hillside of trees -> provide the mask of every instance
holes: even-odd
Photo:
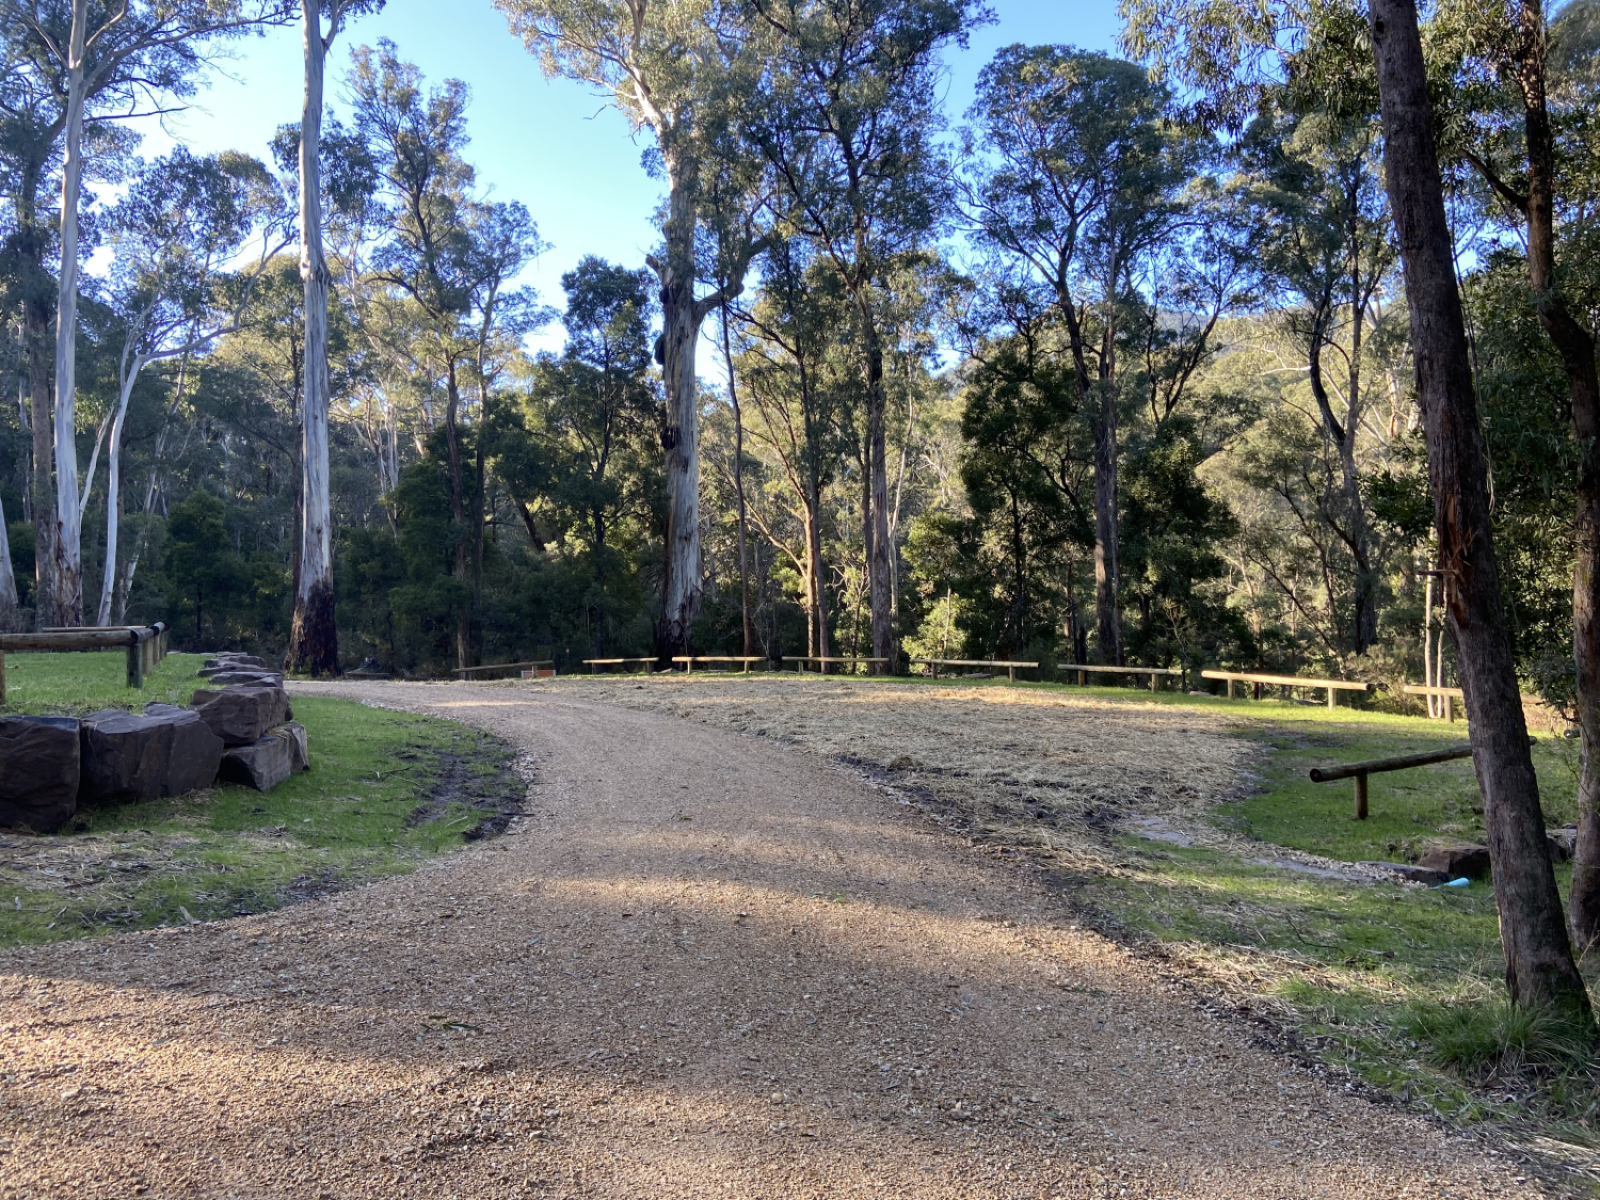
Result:
[[[385,37],[380,5],[343,2],[312,13],[344,120],[312,110],[282,129],[269,154],[141,156],[124,114],[184,102],[221,48],[256,25],[307,20],[293,5],[118,3],[7,3],[0,82],[0,344],[16,401],[0,408],[0,625],[169,621],[180,645],[243,647],[322,671],[365,661],[424,677],[481,662],[683,653],[941,655],[1335,672],[1389,683],[1453,677],[1400,264],[1386,189],[1372,53],[1356,10],[1317,10],[1291,51],[1217,89],[1183,70],[1185,8],[1128,0],[1127,60],[1064,46],[1008,45],[984,67],[970,111],[941,116],[942,62],[988,14],[970,0],[735,0],[657,8],[637,27],[626,5],[499,0],[534,70],[587,81],[630,117],[651,149],[640,202],[660,194],[661,246],[642,263],[583,258],[555,295],[533,295],[518,279],[540,247],[536,212],[490,194],[474,174],[469,86],[425,77]],[[1525,689],[1571,705],[1577,492],[1590,449],[1531,274],[1520,12],[1439,7],[1423,21],[1513,644]],[[1549,20],[1541,67],[1553,147],[1553,286],[1591,357],[1600,286],[1594,213],[1599,154],[1593,6],[1573,3]],[[561,329],[564,350],[530,354],[530,332]]]

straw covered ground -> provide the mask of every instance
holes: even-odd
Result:
[[[1216,806],[1250,788],[1264,747],[1237,735],[1239,718],[1141,700],[1137,692],[1077,695],[1056,690],[885,682],[818,676],[658,675],[575,678],[498,686],[546,688],[611,704],[667,714],[787,744],[851,768],[930,812],[952,831],[995,846],[1043,851],[1061,867],[1101,871],[1115,868],[1120,855],[1109,833],[1152,825],[1195,842],[1222,846],[1234,840],[1203,818]]]

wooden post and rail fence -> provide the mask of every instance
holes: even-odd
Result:
[[[1346,764],[1327,768],[1312,768],[1308,774],[1312,782],[1329,783],[1347,779],[1354,779],[1355,819],[1367,820],[1369,810],[1368,795],[1368,775],[1423,766],[1470,757],[1472,750],[1470,743],[1461,743],[1457,745],[1433,751]],[[1536,738],[1529,737],[1529,746],[1536,744]]]
[[[940,658],[914,658],[909,660],[912,665],[925,665],[929,667],[932,678],[939,678],[939,667],[970,667],[1007,670],[1009,681],[1015,682],[1017,669],[1038,669],[1040,663],[1011,660],[956,660]]]
[[[6,652],[30,651],[72,652],[127,648],[126,686],[142,689],[145,676],[159,664],[168,652],[169,631],[165,623],[158,622],[151,626],[65,627],[46,628],[33,632],[0,634],[0,705],[6,701]]]

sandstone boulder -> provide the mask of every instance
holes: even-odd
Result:
[[[173,732],[172,722],[113,709],[90,714],[80,723],[80,801],[109,803],[148,800],[161,796],[171,756]]]
[[[209,684],[218,687],[246,684],[273,686],[283,686],[283,673],[252,668],[234,667],[225,667],[209,671],[204,670],[199,673]]]
[[[128,802],[182,794],[213,783],[223,752],[222,740],[192,711],[165,704],[151,704],[142,715],[109,709],[84,718],[80,728],[82,766],[80,796],[83,801]]]
[[[228,686],[221,691],[197,690],[192,699],[192,706],[211,730],[228,746],[249,745],[257,741],[268,731],[289,718],[288,694],[280,687],[261,685]]]
[[[77,720],[72,718],[0,716],[0,825],[46,833],[61,829],[75,813],[80,781],[80,744]]]
[[[173,731],[171,753],[163,795],[178,795],[209,786],[215,782],[225,747],[223,742],[193,710],[160,703],[146,705],[145,714],[170,720]]]
[[[203,669],[219,668],[225,666],[268,668],[269,664],[262,658],[240,652],[220,652],[209,657],[203,664]]]
[[[260,791],[269,791],[304,767],[306,758],[304,729],[296,724],[286,724],[274,729],[253,743],[228,749],[223,758],[220,779],[250,786]]]
[[[1421,857],[1418,866],[1444,872],[1451,879],[1463,877],[1476,880],[1488,878],[1491,872],[1490,856],[1487,847],[1462,845],[1438,847],[1430,850]]]

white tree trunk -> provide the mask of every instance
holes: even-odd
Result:
[[[120,453],[126,416],[132,391],[144,363],[142,356],[135,356],[120,391],[118,407],[112,424],[108,460],[107,512],[104,566],[96,620],[97,625],[107,625],[110,620],[113,595],[117,574],[117,560],[120,517]]]
[[[78,213],[82,171],[81,143],[85,92],[84,56],[88,0],[74,0],[68,59],[68,87],[60,221],[60,270],[55,367],[55,409],[54,418],[57,508],[54,542],[54,578],[56,617],[62,625],[75,626],[82,623],[82,586],[80,547],[81,517],[75,442],[75,344],[78,277],[79,231]]]
[[[10,631],[18,628],[19,599],[13,569],[3,502],[0,502],[0,631]]]
[[[330,277],[322,245],[320,197],[320,138],[326,48],[321,29],[320,5],[305,2],[302,15],[305,85],[299,154],[301,271],[304,287],[305,364],[302,415],[303,504],[299,575],[288,659],[291,668],[320,674],[338,671],[331,554],[328,436],[330,389],[327,356],[327,338]]]

